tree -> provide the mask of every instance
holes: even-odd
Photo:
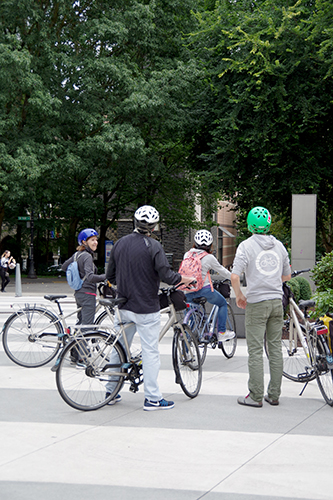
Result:
[[[214,9],[196,14],[201,26],[198,32],[191,34],[189,41],[194,51],[198,51],[207,75],[207,90],[205,119],[197,135],[193,162],[199,170],[205,164],[203,176],[208,178],[213,190],[218,185],[223,193],[238,205],[245,214],[253,205],[263,205],[290,218],[292,193],[318,193],[318,225],[323,229],[324,214],[331,213],[331,204],[333,181],[332,158],[333,119],[332,106],[332,6],[327,2],[298,1],[294,4],[287,0],[270,0],[253,2],[224,0],[215,4]]]
[[[192,0],[152,1],[123,0],[33,1],[29,2],[5,0],[0,5],[1,47],[9,62],[0,76],[9,88],[0,91],[0,99],[3,104],[1,149],[3,154],[0,167],[8,172],[15,160],[17,167],[16,179],[22,179],[22,189],[17,193],[26,209],[31,209],[31,195],[27,195],[27,186],[33,187],[35,208],[40,218],[36,225],[45,230],[60,226],[68,244],[68,253],[72,252],[75,245],[75,234],[81,226],[92,225],[101,227],[101,250],[107,229],[122,215],[143,203],[161,202],[162,213],[169,225],[187,227],[193,219],[196,179],[188,175],[187,157],[189,153],[188,137],[197,117],[195,108],[191,109],[192,97],[199,73],[182,44],[182,30],[188,31],[194,22],[190,12],[195,4]]]

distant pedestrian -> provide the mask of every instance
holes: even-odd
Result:
[[[15,259],[11,256],[11,252],[7,249],[1,256],[0,268],[1,282],[2,280],[1,287],[1,292],[6,292],[5,287],[9,284],[10,280],[9,275],[9,269],[14,269],[16,265],[16,263]]]
[[[248,356],[249,379],[248,384],[249,392],[247,396],[238,398],[238,403],[245,406],[262,407],[264,398],[268,403],[275,406],[279,404],[283,367],[283,362],[281,340],[283,324],[283,312],[282,299],[283,293],[282,282],[291,279],[289,257],[284,245],[274,237],[268,234],[271,224],[271,215],[265,207],[255,207],[248,213],[247,222],[249,231],[253,233],[251,237],[241,243],[237,249],[232,269],[231,280],[236,297],[236,303],[238,307],[245,309],[245,325]],[[264,396],[263,349],[265,330],[269,352],[270,381],[268,387],[268,393]],[[240,275],[245,271],[247,282],[247,296],[245,297],[240,288]]]

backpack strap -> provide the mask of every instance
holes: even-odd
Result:
[[[214,290],[214,289],[211,278],[210,271],[208,270],[203,280],[204,282],[208,274],[209,284],[210,282],[210,286],[212,293]],[[200,260],[207,255],[209,255],[208,252],[205,251],[197,257],[201,258],[200,259]]]
[[[84,252],[76,252],[74,255],[74,262],[77,262],[80,257],[83,253]],[[81,278],[83,282],[84,282],[87,277],[87,275],[86,275],[82,278]],[[79,273],[80,275],[80,270]]]

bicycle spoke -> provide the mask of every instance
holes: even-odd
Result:
[[[96,332],[82,335],[83,337],[68,344],[61,355],[61,359],[56,374],[56,381],[58,390],[64,401],[75,409],[87,411],[97,409],[103,406],[115,396],[119,391],[123,383],[124,378],[121,374],[125,373],[123,366],[125,362],[125,356],[122,347],[116,342],[113,346],[108,342],[109,336],[106,332]],[[78,369],[71,359],[71,351],[74,347],[79,352],[82,358],[80,364],[82,368]],[[106,400],[106,392],[110,394]],[[112,390],[108,386],[112,384]]]
[[[21,310],[9,317],[4,325],[2,342],[6,353],[11,360],[20,366],[29,367],[37,367],[45,365],[55,357],[60,347],[63,334],[62,327],[57,320],[56,316],[45,308],[39,307],[30,307]]]
[[[184,335],[180,328],[175,328],[173,340],[173,363],[176,375],[176,382],[180,384],[184,392],[188,397],[193,398],[197,396],[200,390],[202,379],[202,365],[200,359],[200,355],[197,343],[191,331],[187,325],[183,325]]]

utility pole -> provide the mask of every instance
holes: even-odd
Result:
[[[29,254],[30,252],[30,260],[29,271],[27,277],[30,279],[37,279],[37,276],[35,271],[34,260],[34,245],[33,241],[34,235],[34,212],[32,208],[31,212],[30,225],[30,237],[31,235],[30,249]]]

